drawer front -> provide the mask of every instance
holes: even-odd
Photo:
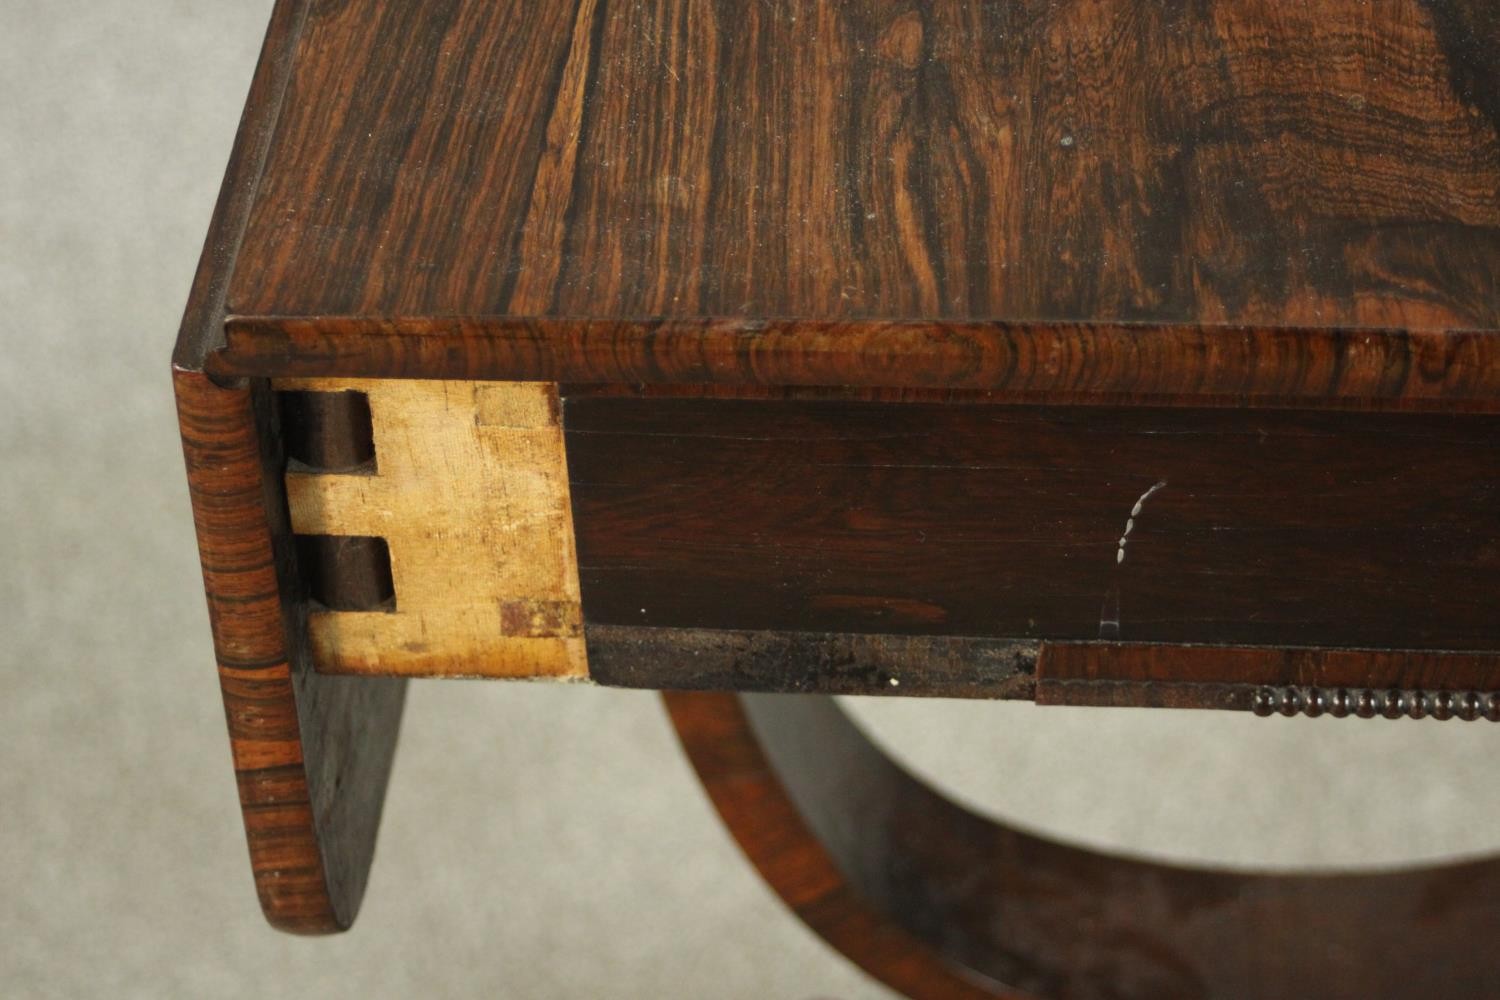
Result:
[[[564,400],[563,421],[585,621],[590,624],[1180,643],[1335,646],[1471,651],[1500,649],[1499,421],[1493,416],[1332,412],[1004,406],[991,404],[650,398],[581,396]]]

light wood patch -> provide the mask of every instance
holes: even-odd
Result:
[[[587,676],[578,575],[557,388],[553,383],[326,379],[275,380],[275,389],[368,394],[376,450],[373,474],[329,474],[292,470],[285,477],[293,530],[300,534],[380,536],[389,544],[395,593],[394,612],[314,611],[309,619],[314,664],[324,672],[448,676],[583,678]]]

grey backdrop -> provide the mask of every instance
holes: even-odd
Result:
[[[413,688],[366,908],[353,933],[334,939],[297,940],[268,930],[258,916],[237,812],[169,393],[167,358],[269,9],[269,0],[0,0],[0,678],[0,994],[9,997],[885,997],[786,915],[739,857],[699,793],[653,696],[548,686],[429,682]],[[1500,729],[1452,724],[1263,721],[1232,717],[886,702],[856,708],[878,736],[974,806],[1089,843],[1240,864],[1370,863],[1479,851],[1500,842],[1500,798],[1490,793]]]

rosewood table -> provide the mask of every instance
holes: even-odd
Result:
[[[214,638],[256,884],[270,922],[300,933],[348,928],[365,885],[408,677],[541,678],[660,690],[709,795],[753,862],[802,920],[876,977],[915,997],[1197,998],[1470,998],[1500,992],[1500,861],[1366,875],[1236,875],[1103,856],[1007,830],[951,804],[886,758],[839,713],[831,694],[1033,699],[1036,703],[1500,720],[1500,15],[1491,0],[631,0],[279,0],[174,356],[174,377]]]

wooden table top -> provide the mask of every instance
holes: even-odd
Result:
[[[481,0],[283,0],[284,37],[259,170],[225,301],[230,337],[224,368],[251,373],[426,375],[935,386],[1033,391],[1469,398],[1494,396],[1490,341],[1500,321],[1500,20],[1488,0],[1260,0],[1188,5],[1129,0],[894,3],[796,0],[756,3]]]
[[[1046,704],[1211,707],[1288,714],[1500,719],[1494,447],[1500,400],[1500,7],[1488,0],[278,0],[174,357],[174,380],[227,716],[258,889],[270,920],[300,932],[348,927],[362,895],[408,675],[584,676],[600,684],[678,690],[1031,698]],[[1065,993],[1291,995],[1323,975],[1330,997],[1396,996],[1436,969],[1434,995],[1468,996],[1494,976],[1476,943],[1494,920],[1491,865],[1355,880],[1244,880],[1093,858],[958,817],[868,746],[848,742],[817,702],[781,700],[782,713],[673,698],[678,724],[732,828],[791,903],[876,975],[946,995],[951,960],[998,981],[1018,970]],[[942,931],[939,960],[899,944],[907,930],[841,904],[842,877],[797,866],[838,852],[792,817],[791,801],[871,834],[858,848],[882,878],[843,897],[890,901]],[[778,756],[848,769],[784,794]],[[1169,901],[1158,922],[1122,899]],[[1100,899],[1131,926],[1099,924]]]

